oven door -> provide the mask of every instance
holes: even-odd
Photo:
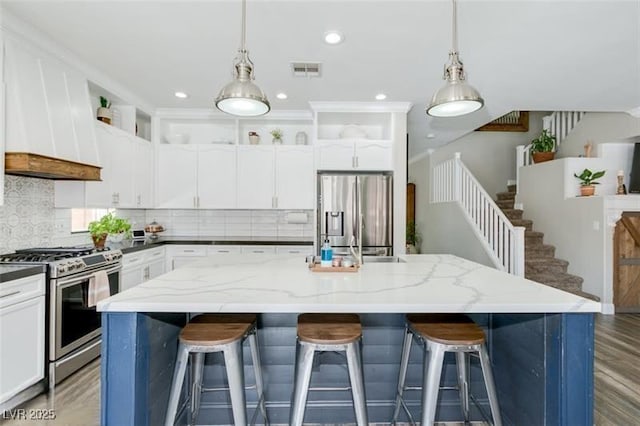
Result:
[[[95,306],[88,307],[87,301],[89,290],[89,279],[97,270],[84,271],[80,274],[51,281],[50,340],[49,357],[51,361],[56,360],[78,348],[101,335],[101,314],[97,312]],[[119,292],[121,264],[106,270],[109,281],[111,296]]]

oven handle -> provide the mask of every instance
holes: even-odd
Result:
[[[75,277],[58,280],[56,284],[56,289],[63,289],[69,287],[78,283],[84,281],[100,269],[92,271],[91,273],[82,274],[80,277]],[[117,265],[119,266],[106,270],[107,275],[110,275],[112,273],[117,272],[121,270],[121,265]]]

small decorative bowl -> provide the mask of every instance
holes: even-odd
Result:
[[[349,257],[345,257],[342,261],[342,266],[345,267],[353,267],[354,265],[353,259]]]
[[[332,262],[332,266],[334,267],[338,267],[342,266],[342,258],[338,256],[337,257],[333,257]]]

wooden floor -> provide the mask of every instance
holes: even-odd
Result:
[[[640,314],[619,314],[614,316],[596,315],[595,383],[595,424],[605,426],[619,426],[640,425]],[[32,421],[0,420],[0,425],[5,426],[47,425],[54,426],[99,426],[100,374],[98,359],[57,387],[53,393],[39,396],[21,407],[27,411],[39,409],[55,409],[56,421]]]

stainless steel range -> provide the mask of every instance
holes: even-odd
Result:
[[[76,247],[39,248],[20,250],[10,254],[0,255],[0,263],[9,264],[47,264],[47,337],[48,343],[46,356],[49,387],[51,388],[68,376],[100,355],[101,317],[94,306],[88,306],[89,280],[99,271],[106,271],[112,296],[120,291],[120,277],[122,253],[119,249],[96,252],[93,247]]]

